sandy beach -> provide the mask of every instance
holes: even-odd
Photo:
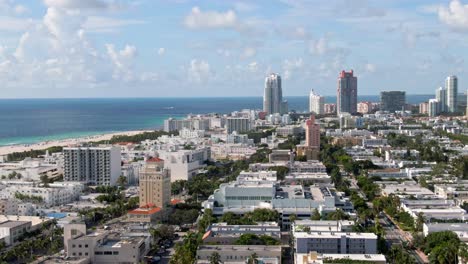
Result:
[[[150,132],[154,130],[139,130],[137,131],[130,131],[110,133],[84,137],[59,140],[46,141],[32,144],[24,144],[4,146],[0,146],[0,155],[5,155],[14,152],[20,152],[32,150],[39,150],[44,149],[55,146],[63,146],[63,147],[77,144],[95,141],[110,140],[113,136],[120,135],[130,135],[128,136],[139,134],[145,132]]]

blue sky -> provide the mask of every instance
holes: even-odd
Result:
[[[179,97],[202,96],[262,96],[265,75],[275,71],[283,77],[283,93],[287,96],[307,95],[311,88],[322,95],[334,95],[336,91],[336,78],[341,70],[353,69],[358,78],[358,92],[362,95],[378,94],[382,90],[404,90],[411,94],[432,94],[437,87],[442,85],[446,76],[454,74],[459,76],[459,89],[464,92],[468,49],[468,0],[437,1],[427,0],[267,0],[251,1],[127,0],[48,0],[38,1],[0,0],[0,98],[103,97]]]

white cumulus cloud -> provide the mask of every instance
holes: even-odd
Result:
[[[365,68],[366,72],[373,73],[376,71],[376,65],[371,63],[367,63],[366,65],[365,63]]]
[[[241,56],[243,58],[250,58],[256,55],[257,52],[255,48],[251,47],[246,47],[243,52]]]
[[[157,52],[159,56],[160,55],[161,56],[165,54],[165,48],[161,47],[162,48],[159,48]]]
[[[212,74],[209,63],[203,60],[192,59],[190,63],[188,70],[188,78],[190,82],[197,83],[203,83],[209,80],[212,76]]]
[[[304,65],[302,57],[297,59],[289,60],[288,59],[284,60],[283,65],[283,75],[285,80],[286,80],[290,79],[295,71],[302,69]]]
[[[322,37],[317,40],[314,40],[310,42],[309,51],[310,53],[318,55],[322,55],[326,53],[328,50],[328,39],[324,37]]]
[[[453,27],[463,29],[468,29],[468,4],[466,5],[462,4],[459,0],[452,0],[447,7],[439,7],[438,12],[438,16],[441,21],[446,24]]]
[[[225,12],[209,11],[203,11],[198,7],[193,7],[189,15],[186,16],[184,22],[185,26],[191,29],[224,28],[233,28],[237,26],[237,17],[235,12],[231,10]]]

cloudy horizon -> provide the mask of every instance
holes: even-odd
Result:
[[[402,90],[410,94],[433,94],[436,88],[443,85],[447,75],[459,76],[459,92],[465,92],[466,60],[468,41],[468,0],[435,1],[429,0],[393,1],[361,0],[332,0],[327,2],[302,0],[254,1],[232,1],[148,0],[130,1],[108,0],[54,0],[34,1],[0,0],[0,83],[0,98],[182,97],[262,96],[264,79],[269,72],[276,72],[282,75],[284,96],[306,96],[311,89],[325,96],[336,95],[336,80],[340,71],[353,69],[358,78],[359,95],[375,95],[384,90]]]

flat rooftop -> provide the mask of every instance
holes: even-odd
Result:
[[[1,223],[0,224],[0,228],[12,228],[24,225],[25,224],[31,223],[27,221],[11,221],[9,220]]]
[[[348,232],[350,233],[344,232],[296,232],[295,235],[296,238],[318,238],[316,237],[323,238],[333,238],[337,239],[343,237],[359,239],[359,238],[364,239],[377,239],[377,235],[373,233],[362,233]]]
[[[210,251],[214,250],[221,251],[253,251],[251,252],[259,251],[263,251],[276,252],[280,253],[281,251],[281,247],[280,245],[276,246],[254,245],[201,245],[198,247],[198,251]]]

